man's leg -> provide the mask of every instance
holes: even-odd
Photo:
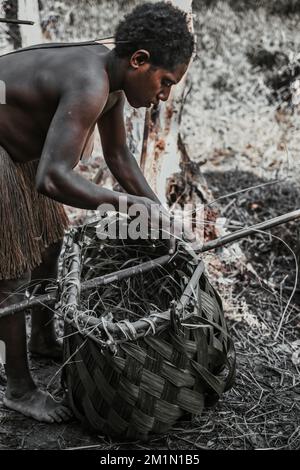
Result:
[[[8,394],[12,393],[16,395],[35,389],[35,386],[30,374],[28,366],[26,339],[26,325],[24,312],[8,316],[0,320],[0,337],[5,344],[6,350],[6,358],[7,390]],[[0,281],[0,309],[15,303],[18,303],[23,300],[25,290],[31,277],[29,273],[17,280]]]
[[[42,306],[32,311],[32,323],[31,338],[29,344],[29,349],[31,353],[52,358],[58,360],[62,360],[62,343],[57,339],[55,329],[54,313],[52,307],[42,307]],[[54,282],[57,276],[57,268],[58,260],[62,245],[62,241],[60,241],[47,248],[43,254],[43,263],[35,269],[32,273],[31,283],[33,287],[40,283],[40,286],[35,293],[37,295],[41,295],[45,293],[45,289],[49,283]]]
[[[50,423],[55,422],[62,422],[68,419],[71,415],[70,410],[53,399],[49,393],[41,391],[36,387],[29,370],[27,355],[26,340],[26,326],[24,313],[19,313],[0,319],[0,339],[5,342],[6,352],[6,363],[5,367],[7,378],[7,387],[3,402],[5,406],[37,420]],[[0,281],[0,304],[1,308],[20,302],[24,294],[24,287],[28,282],[30,278],[29,273],[18,280]]]

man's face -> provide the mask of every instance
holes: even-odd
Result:
[[[181,64],[177,66],[172,70],[165,70],[167,69],[152,66],[149,62],[145,62],[137,67],[130,70],[125,81],[124,91],[130,105],[136,108],[143,107],[149,107],[153,104],[157,104],[161,101],[165,101],[168,99],[171,89],[171,87],[179,82],[187,70],[187,64]]]

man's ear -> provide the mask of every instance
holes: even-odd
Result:
[[[150,54],[147,50],[141,49],[139,50],[138,50],[131,56],[130,60],[130,64],[133,68],[137,69],[138,68],[146,63],[149,63],[150,55]]]

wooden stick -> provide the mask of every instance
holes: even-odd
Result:
[[[162,266],[168,263],[171,258],[171,255],[165,255],[156,259],[145,262],[138,265],[115,272],[111,274],[107,274],[82,283],[81,292],[83,292],[112,282],[119,281],[126,278],[150,271],[153,267]],[[54,305],[56,298],[56,294],[46,294],[44,295],[38,296],[31,299],[25,300],[19,303],[10,305],[10,306],[0,309],[0,318],[8,316],[17,313],[19,313],[27,309],[43,305]]]
[[[0,23],[18,24],[30,25],[34,25],[34,23],[35,22],[26,20],[12,19],[0,18]]]
[[[90,289],[98,287],[100,285],[105,285],[114,282],[122,280],[131,276],[135,276],[139,274],[145,273],[151,270],[152,268],[165,265],[170,261],[171,257],[170,255],[165,255],[156,259],[148,261],[132,267],[128,268],[90,280],[83,283],[81,291],[83,292]]]
[[[233,242],[239,239],[276,226],[300,218],[300,209],[293,211],[257,224],[249,227],[244,228],[233,233],[223,236],[204,244],[198,252],[205,252],[225,245]]]
[[[205,268],[204,264],[201,260],[199,264],[196,268],[190,281],[184,291],[179,302],[179,306],[180,310],[185,308],[193,296],[193,291],[196,290],[196,287],[199,282],[200,277],[203,272]],[[104,329],[103,323],[102,323],[100,318],[90,317],[82,312],[81,311],[80,317],[86,325],[92,326],[96,326],[101,329]],[[166,311],[151,319],[155,328],[161,326],[159,325],[165,324],[165,320],[170,318],[170,311]],[[145,326],[149,326],[149,322],[143,319],[141,319],[132,323],[132,326],[136,332],[139,338],[139,331],[143,334]],[[106,324],[106,328],[111,334],[120,333],[121,329],[119,328],[118,323],[109,322]],[[130,334],[127,325],[122,325],[122,329],[126,331]],[[68,320],[72,323],[71,319]]]
[[[29,308],[38,307],[36,306],[53,305],[55,302],[56,296],[53,294],[45,294],[43,295],[34,297],[34,298],[22,301],[18,303],[10,305],[9,307],[5,307],[1,309],[0,310],[0,318],[8,316],[12,314],[19,313]]]

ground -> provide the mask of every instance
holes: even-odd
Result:
[[[283,313],[294,282],[293,257],[277,238],[267,242],[265,234],[245,240],[242,244],[243,258],[233,261],[224,252],[219,254],[220,260],[217,265],[215,258],[211,261],[211,255],[206,255],[206,263],[214,283],[222,296],[228,324],[235,343],[237,354],[237,374],[235,387],[223,396],[216,408],[206,411],[192,422],[182,422],[168,434],[153,438],[149,443],[133,442],[126,443],[111,441],[104,436],[93,436],[76,422],[60,425],[48,425],[37,423],[13,412],[0,408],[1,418],[0,432],[2,448],[45,449],[87,448],[98,449],[195,449],[199,448],[220,449],[299,449],[299,409],[300,405],[299,356],[300,307],[299,296],[294,298],[288,310]],[[245,198],[226,209],[227,204],[223,205],[224,215],[233,221],[238,216],[241,222],[255,223],[258,219],[274,216],[274,211],[283,209],[288,212],[300,197],[298,188],[282,186],[279,201],[273,194],[263,195],[264,188],[256,189],[249,200]],[[219,195],[215,182],[221,182],[227,193],[244,187],[245,179],[252,185],[262,183],[256,176],[239,173],[239,183],[237,187],[237,174],[233,172],[222,173],[207,173],[206,178],[215,195]],[[32,360],[32,369],[40,385],[54,391],[58,384],[57,372],[60,365],[50,362]],[[295,223],[289,229],[282,227],[272,232],[292,246],[295,241]],[[277,339],[276,335],[282,315],[286,315]]]
[[[214,409],[205,410],[202,415],[191,422],[182,422],[168,434],[156,437],[146,444],[140,442],[124,443],[112,441],[102,436],[93,436],[75,422],[64,425],[43,425],[6,410],[0,404],[0,449],[58,449],[62,448],[137,449],[299,449],[300,410],[300,290],[295,277],[300,256],[299,224],[295,222],[272,231],[273,236],[261,233],[242,242],[235,249],[219,251],[217,258],[209,254],[205,256],[206,265],[212,281],[221,294],[228,323],[237,350],[237,376],[234,388],[225,394]],[[289,96],[284,102],[273,94],[275,88],[267,85],[284,74],[288,66],[297,66],[300,39],[298,27],[299,15],[271,15],[264,9],[234,11],[224,2],[212,2],[216,6],[212,9],[195,10],[195,27],[198,38],[198,53],[189,75],[191,89],[186,101],[181,131],[191,159],[199,162],[215,198],[220,198],[216,204],[229,230],[234,230],[237,224],[244,226],[299,208],[300,196],[299,184],[300,176],[298,132],[299,128],[299,111],[296,100]],[[52,29],[59,39],[87,39],[109,34],[124,5],[108,2],[99,11],[91,1],[82,13],[72,6],[73,21],[69,20],[71,2],[55,2],[61,16],[60,27]],[[52,391],[57,387],[58,377],[54,378],[60,365],[50,362],[32,360],[32,369],[40,384]],[[82,166],[81,170],[88,175],[95,172],[95,168]],[[229,195],[255,186],[256,188],[233,195]],[[46,2],[49,11],[54,2]],[[0,394],[5,388],[0,385]]]

